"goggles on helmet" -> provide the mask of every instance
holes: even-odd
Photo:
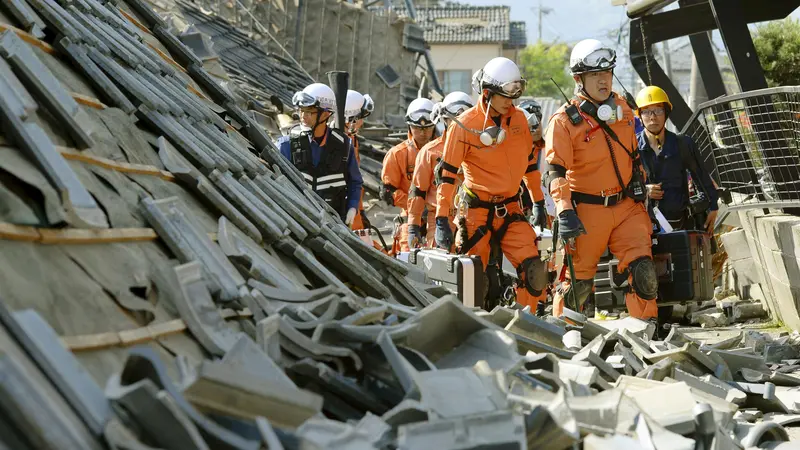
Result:
[[[586,56],[577,64],[573,67],[573,71],[577,72],[588,71],[599,71],[610,70],[615,66],[616,60],[616,54],[614,50],[609,48],[600,48]]]
[[[495,93],[510,98],[514,99],[518,98],[522,95],[525,90],[526,86],[526,79],[520,79],[500,85],[500,90]]]
[[[474,106],[465,101],[456,101],[445,106],[444,104],[442,107],[442,111],[446,114],[443,114],[447,117],[453,117],[458,115],[467,109]]]
[[[293,95],[292,100],[292,104],[296,107],[300,108],[305,107],[315,107],[319,105],[318,100],[314,97],[303,91],[298,91]]]
[[[365,118],[369,116],[374,110],[375,105],[369,94],[364,94],[364,103],[362,107],[361,116],[360,118]]]
[[[413,126],[422,128],[426,128],[434,126],[434,124],[431,120],[432,111],[424,109],[414,111],[406,115],[406,120],[407,124]]]
[[[500,82],[485,74],[481,68],[480,70],[473,75],[472,85],[474,90],[479,93],[484,89],[489,90],[494,93],[506,97],[514,99],[518,98],[524,93],[527,83],[524,78],[503,83]]]

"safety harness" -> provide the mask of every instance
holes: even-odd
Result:
[[[616,192],[608,192],[604,191],[599,195],[590,194],[577,191],[571,191],[571,199],[574,207],[581,203],[599,205],[606,207],[611,207],[621,202],[627,197],[634,197],[626,194],[626,190],[636,178],[641,162],[639,155],[637,150],[628,151],[611,128],[604,122],[600,120],[594,115],[590,115],[598,124],[587,133],[587,137],[597,130],[602,130],[603,137],[606,142],[610,155],[615,174],[619,184],[620,190]],[[631,182],[627,185],[623,181],[613,148],[612,139],[620,145],[626,153],[634,162],[632,170]],[[566,168],[558,165],[551,165],[548,177],[547,183],[557,178],[566,178]],[[581,114],[588,123],[588,119],[582,112]]]
[[[457,253],[464,254],[468,251],[487,235],[491,233],[490,244],[491,249],[499,248],[503,237],[510,225],[515,222],[522,221],[526,221],[525,217],[521,214],[517,213],[509,214],[507,210],[507,205],[515,202],[519,202],[520,197],[519,192],[513,196],[501,200],[498,196],[492,197],[492,200],[488,201],[481,200],[471,191],[467,187],[462,185],[466,196],[466,201],[469,208],[480,208],[487,209],[488,211],[486,224],[479,226],[472,235],[467,238],[457,249]],[[496,215],[498,219],[502,219],[502,223],[496,230],[494,227],[494,219]]]

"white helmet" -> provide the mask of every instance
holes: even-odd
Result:
[[[593,72],[605,71],[613,69],[616,64],[616,54],[615,50],[603,44],[599,41],[595,39],[586,39],[577,43],[572,50],[570,58],[570,71],[575,75],[584,73]]]
[[[526,81],[521,75],[519,68],[514,62],[507,58],[503,57],[496,57],[491,60],[480,70],[473,75],[473,88],[476,92],[480,93],[484,90],[510,98],[519,98],[525,90],[526,85]]]
[[[347,94],[344,114],[346,122],[351,122],[360,119],[362,108],[364,105],[365,99],[363,95],[356,91],[352,90],[348,90]]]
[[[320,83],[313,83],[305,88],[301,91],[295,93],[292,99],[292,104],[296,107],[317,107],[323,110],[331,112],[335,112],[336,108],[335,96],[333,90],[327,85]]]
[[[441,112],[443,116],[449,118],[457,116],[466,110],[474,106],[474,100],[467,94],[460,91],[454,91],[445,96],[441,104]]]
[[[432,113],[434,109],[434,104],[431,100],[424,98],[417,98],[409,104],[405,118],[407,125],[425,128],[433,126],[434,124],[432,120]]]

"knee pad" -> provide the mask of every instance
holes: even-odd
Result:
[[[594,288],[594,279],[590,280],[575,280],[575,282],[570,282],[569,284],[563,293],[564,300],[568,305],[572,303],[572,293],[574,288],[575,298],[578,302],[578,307],[584,304],[592,292],[592,288]]]
[[[528,292],[535,296],[541,295],[547,285],[548,279],[548,275],[546,270],[546,266],[539,256],[524,259],[517,268],[517,272],[519,277],[524,284]]]
[[[631,276],[631,287],[638,296],[645,300],[652,300],[656,298],[658,294],[658,279],[654,261],[649,257],[641,257],[630,263],[629,269]]]

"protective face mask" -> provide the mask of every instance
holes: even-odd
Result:
[[[621,119],[623,114],[622,106],[616,104],[614,95],[612,95],[602,104],[598,107],[597,112],[597,118],[605,122],[610,125]]]
[[[484,146],[500,145],[505,140],[506,136],[506,132],[502,127],[496,126],[491,126],[487,127],[489,116],[489,111],[491,107],[491,99],[490,97],[486,110],[484,122],[484,131],[479,134],[479,139]]]
[[[485,129],[479,136],[481,143],[485,146],[490,146],[495,144],[499,145],[499,144],[503,143],[506,137],[506,133],[504,129],[500,127],[496,126],[492,126]]]

